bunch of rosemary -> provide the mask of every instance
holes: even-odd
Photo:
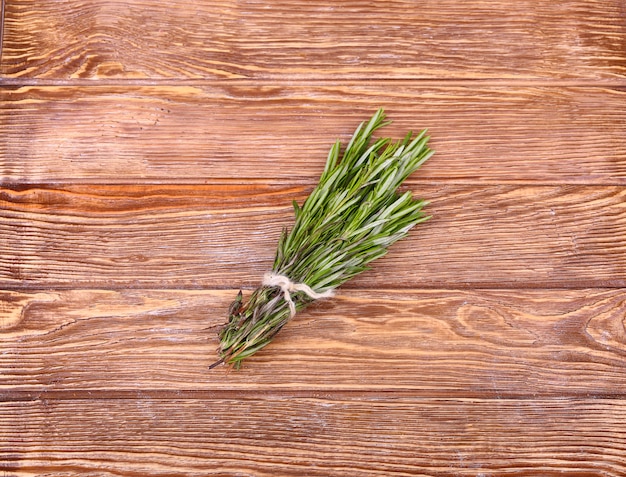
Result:
[[[229,310],[229,322],[219,331],[220,346],[219,351],[220,359],[210,367],[226,362],[238,369],[243,360],[266,346],[295,313],[308,305],[318,297],[331,295],[333,290],[351,278],[367,269],[370,262],[385,255],[389,246],[406,235],[413,226],[428,219],[422,212],[425,201],[413,199],[411,191],[400,194],[396,191],[402,182],[434,153],[427,146],[428,138],[423,131],[415,137],[409,132],[403,140],[394,143],[389,137],[371,141],[374,131],[387,124],[383,110],[379,109],[370,120],[359,125],[342,155],[339,140],[332,147],[319,183],[301,207],[294,201],[295,223],[291,231],[284,230],[280,238],[270,279],[252,293],[248,301],[244,303],[241,290]]]

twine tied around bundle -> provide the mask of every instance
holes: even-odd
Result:
[[[291,318],[296,314],[296,306],[290,295],[295,292],[302,292],[312,299],[317,299],[326,298],[334,296],[334,290],[330,289],[322,293],[318,293],[305,283],[293,283],[290,278],[284,275],[273,272],[268,272],[264,275],[262,285],[270,287],[275,287],[280,288],[285,300],[289,306]]]

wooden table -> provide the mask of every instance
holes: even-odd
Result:
[[[626,469],[626,6],[623,0],[416,1],[206,0],[6,0],[0,86],[0,467],[1,476],[476,476],[624,476]],[[247,361],[240,371],[207,368],[215,360],[216,332],[240,286],[247,294],[271,265],[280,230],[292,223],[291,200],[303,201],[317,181],[332,141],[348,139],[355,126],[382,106],[394,122],[382,132],[395,138],[427,126],[436,155],[409,180],[408,188],[429,201],[432,220],[418,227],[370,270],[340,289],[337,297],[302,312],[269,347]]]

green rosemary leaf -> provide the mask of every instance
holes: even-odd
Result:
[[[295,221],[292,230],[284,230],[279,240],[272,271],[244,303],[241,292],[230,306],[228,323],[220,330],[219,360],[212,367],[223,362],[238,368],[244,360],[269,344],[275,335],[295,314],[317,299],[331,295],[333,290],[350,279],[368,269],[371,262],[385,255],[392,244],[405,236],[413,226],[430,219],[421,212],[427,201],[415,199],[410,191],[399,194],[398,189],[405,179],[423,164],[434,152],[428,148],[429,137],[425,129],[415,136],[410,132],[400,141],[394,142],[389,138],[372,139],[373,132],[387,124],[383,110],[379,109],[370,120],[359,124],[342,154],[340,140],[332,145],[318,184],[301,206],[293,202]]]

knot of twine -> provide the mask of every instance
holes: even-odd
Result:
[[[317,299],[326,298],[334,296],[334,290],[330,289],[322,293],[318,293],[304,283],[294,283],[286,276],[272,272],[268,272],[264,275],[262,285],[270,287],[276,287],[280,288],[285,300],[289,307],[292,319],[296,312],[296,307],[294,302],[291,297],[291,293],[298,292],[302,292],[313,299]]]

